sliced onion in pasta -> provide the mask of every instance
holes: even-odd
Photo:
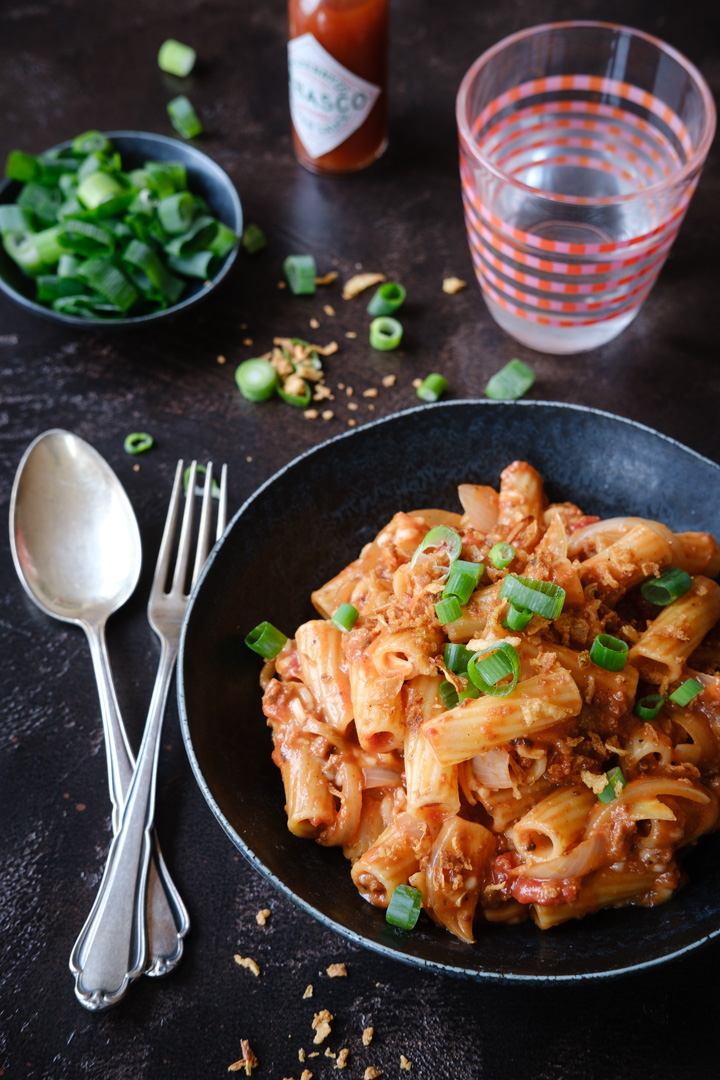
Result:
[[[364,789],[398,786],[402,783],[402,776],[400,772],[383,766],[367,766],[362,769],[363,783]]]

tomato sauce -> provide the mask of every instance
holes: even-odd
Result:
[[[313,172],[333,174],[350,173],[364,168],[382,154],[387,143],[387,90],[388,0],[288,0],[289,36],[290,93],[295,153],[301,164]]]

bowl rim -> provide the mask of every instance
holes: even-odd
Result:
[[[23,308],[47,319],[69,325],[94,328],[133,327],[150,323],[185,310],[206,297],[226,276],[236,260],[239,248],[239,235],[242,231],[243,216],[242,205],[235,186],[226,171],[212,158],[197,147],[166,135],[143,131],[122,129],[101,132],[110,140],[142,138],[169,147],[180,147],[185,154],[190,154],[202,170],[211,174],[224,186],[231,201],[238,241],[225,258],[220,268],[207,286],[168,308],[142,315],[111,319],[86,318],[67,315],[40,304],[19,292],[0,274],[0,290]],[[68,139],[39,152],[44,153],[66,149],[72,145],[73,139]],[[7,178],[0,185],[0,205],[7,189],[18,181]]]
[[[351,942],[392,960],[438,973],[480,982],[541,984],[595,981],[643,971],[678,958],[708,943],[720,935],[720,917],[716,929],[667,953],[618,968],[601,969],[564,974],[512,972],[470,969],[455,963],[445,963],[398,951],[388,945],[370,939],[338,922],[298,895],[264,864],[232,826],[215,799],[203,774],[194,749],[187,710],[184,683],[184,667],[187,630],[198,595],[219,551],[229,538],[235,524],[258,497],[278,479],[299,463],[345,439],[351,438],[368,429],[378,429],[396,418],[422,414],[430,410],[446,410],[469,405],[491,409],[509,404],[533,411],[554,408],[584,415],[602,417],[655,437],[690,455],[716,471],[720,482],[720,464],[694,450],[673,437],[666,435],[641,422],[590,406],[558,401],[519,400],[514,402],[465,398],[410,407],[369,422],[361,427],[341,432],[300,453],[265,480],[243,503],[233,516],[210,553],[195,585],[182,623],[177,664],[177,700],[182,737],[194,777],[207,803],[217,820],[236,848],[257,872],[283,895],[325,927],[332,930]]]

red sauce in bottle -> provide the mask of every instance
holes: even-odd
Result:
[[[353,172],[364,168],[382,154],[387,143],[387,90],[388,0],[288,0],[290,93],[294,146],[297,158],[306,168],[318,173],[336,174]]]

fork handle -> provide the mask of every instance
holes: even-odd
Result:
[[[114,1004],[123,997],[129,985],[145,971],[148,948],[145,914],[151,861],[157,763],[165,706],[178,650],[177,645],[163,640],[161,656],[145,729],[123,810],[120,827],[112,842],[102,880],[93,907],[72,951],[70,965],[75,977],[75,992],[81,1003],[89,1009],[100,1010]]]
[[[190,923],[188,912],[170,874],[159,847],[157,836],[153,833],[154,848],[151,859],[148,878],[146,918],[147,922],[148,950],[146,974],[152,976],[166,975],[177,966],[183,954],[183,940],[189,931]],[[99,694],[106,749],[108,772],[108,783],[112,807],[112,821],[113,835],[119,831],[123,805],[130,787],[135,762],[121,717],[108,657],[104,623],[86,628]]]

